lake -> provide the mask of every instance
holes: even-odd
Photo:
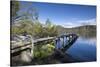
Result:
[[[76,60],[76,63],[78,61],[83,62],[96,61],[96,38],[89,38],[79,37],[76,41],[66,52],[66,53]]]
[[[59,63],[65,63],[80,62],[85,62],[96,61],[96,37],[83,37],[79,36],[75,42],[70,48],[66,50],[64,55],[60,55],[59,51],[56,55],[54,52],[54,55],[49,56],[43,58],[45,59],[41,59],[39,60],[34,62],[34,63],[39,64],[50,64],[54,63],[52,64],[56,63],[54,64]],[[64,44],[62,47],[63,41],[63,39],[62,38],[56,42],[55,48],[56,47],[58,49],[63,48],[64,45],[66,45],[66,40],[69,41],[65,38],[67,37],[64,37]]]

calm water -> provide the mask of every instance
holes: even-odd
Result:
[[[85,38],[79,37],[75,43],[66,51],[66,53],[73,57],[75,59],[79,61],[96,61],[96,38]]]

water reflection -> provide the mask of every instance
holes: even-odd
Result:
[[[87,38],[79,37],[75,43],[65,52],[70,55],[75,59],[79,60],[80,61],[96,61],[96,38]]]

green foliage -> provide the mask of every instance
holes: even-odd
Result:
[[[24,19],[26,20],[22,20],[16,24],[12,26],[11,30],[12,34],[13,34],[17,35],[15,34],[20,35],[24,35],[22,34],[26,33],[35,37],[35,38],[39,38],[48,37],[48,36],[52,37],[57,35],[57,30],[56,26],[50,23],[48,23],[45,25],[42,24],[38,21],[36,21],[34,22],[28,19]]]
[[[19,35],[23,35],[25,33],[32,35],[33,35],[33,24],[31,20],[23,20],[21,21],[17,24],[13,25],[11,29],[12,34],[14,34],[17,35],[15,34]]]
[[[14,18],[15,15],[16,17],[19,16],[17,17],[21,16],[19,17],[22,18],[17,21],[11,22],[13,23],[11,29],[11,33],[14,35],[22,35],[26,33],[27,34],[29,34],[35,37],[36,38],[41,38],[51,36],[49,37],[53,36],[56,36],[58,32],[57,33],[57,29],[55,25],[54,26],[48,18],[45,23],[46,24],[41,24],[41,23],[38,18],[39,18],[39,14],[37,8],[33,7],[31,7],[32,3],[28,2],[28,3],[24,5],[20,5],[22,4],[18,1],[11,1],[11,6],[12,10],[11,8],[11,14]],[[26,10],[21,10],[21,8],[25,9]]]
[[[45,44],[44,46],[44,44],[40,46],[35,46],[34,51],[34,57],[39,59],[44,58],[52,54],[53,52],[54,47],[55,48],[52,42],[49,44]]]
[[[46,36],[57,36],[57,29],[55,24],[54,26],[48,18],[45,25],[46,27],[45,28],[48,35]]]
[[[34,28],[34,37],[38,37],[39,38],[43,37],[43,33],[42,35],[43,31],[43,27],[41,23],[39,22],[35,22],[34,25],[33,30]]]

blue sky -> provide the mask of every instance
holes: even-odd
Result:
[[[84,25],[96,25],[96,6],[91,6],[87,5],[89,6],[83,5],[79,5],[65,4],[59,4],[49,3],[45,3],[33,2],[31,7],[33,7],[37,8],[37,9],[39,13],[39,21],[42,23],[46,23],[44,22],[48,19],[46,18],[49,18],[53,24],[64,26],[64,27],[68,28]],[[27,2],[23,2],[20,4],[25,5],[25,3],[29,3]]]

